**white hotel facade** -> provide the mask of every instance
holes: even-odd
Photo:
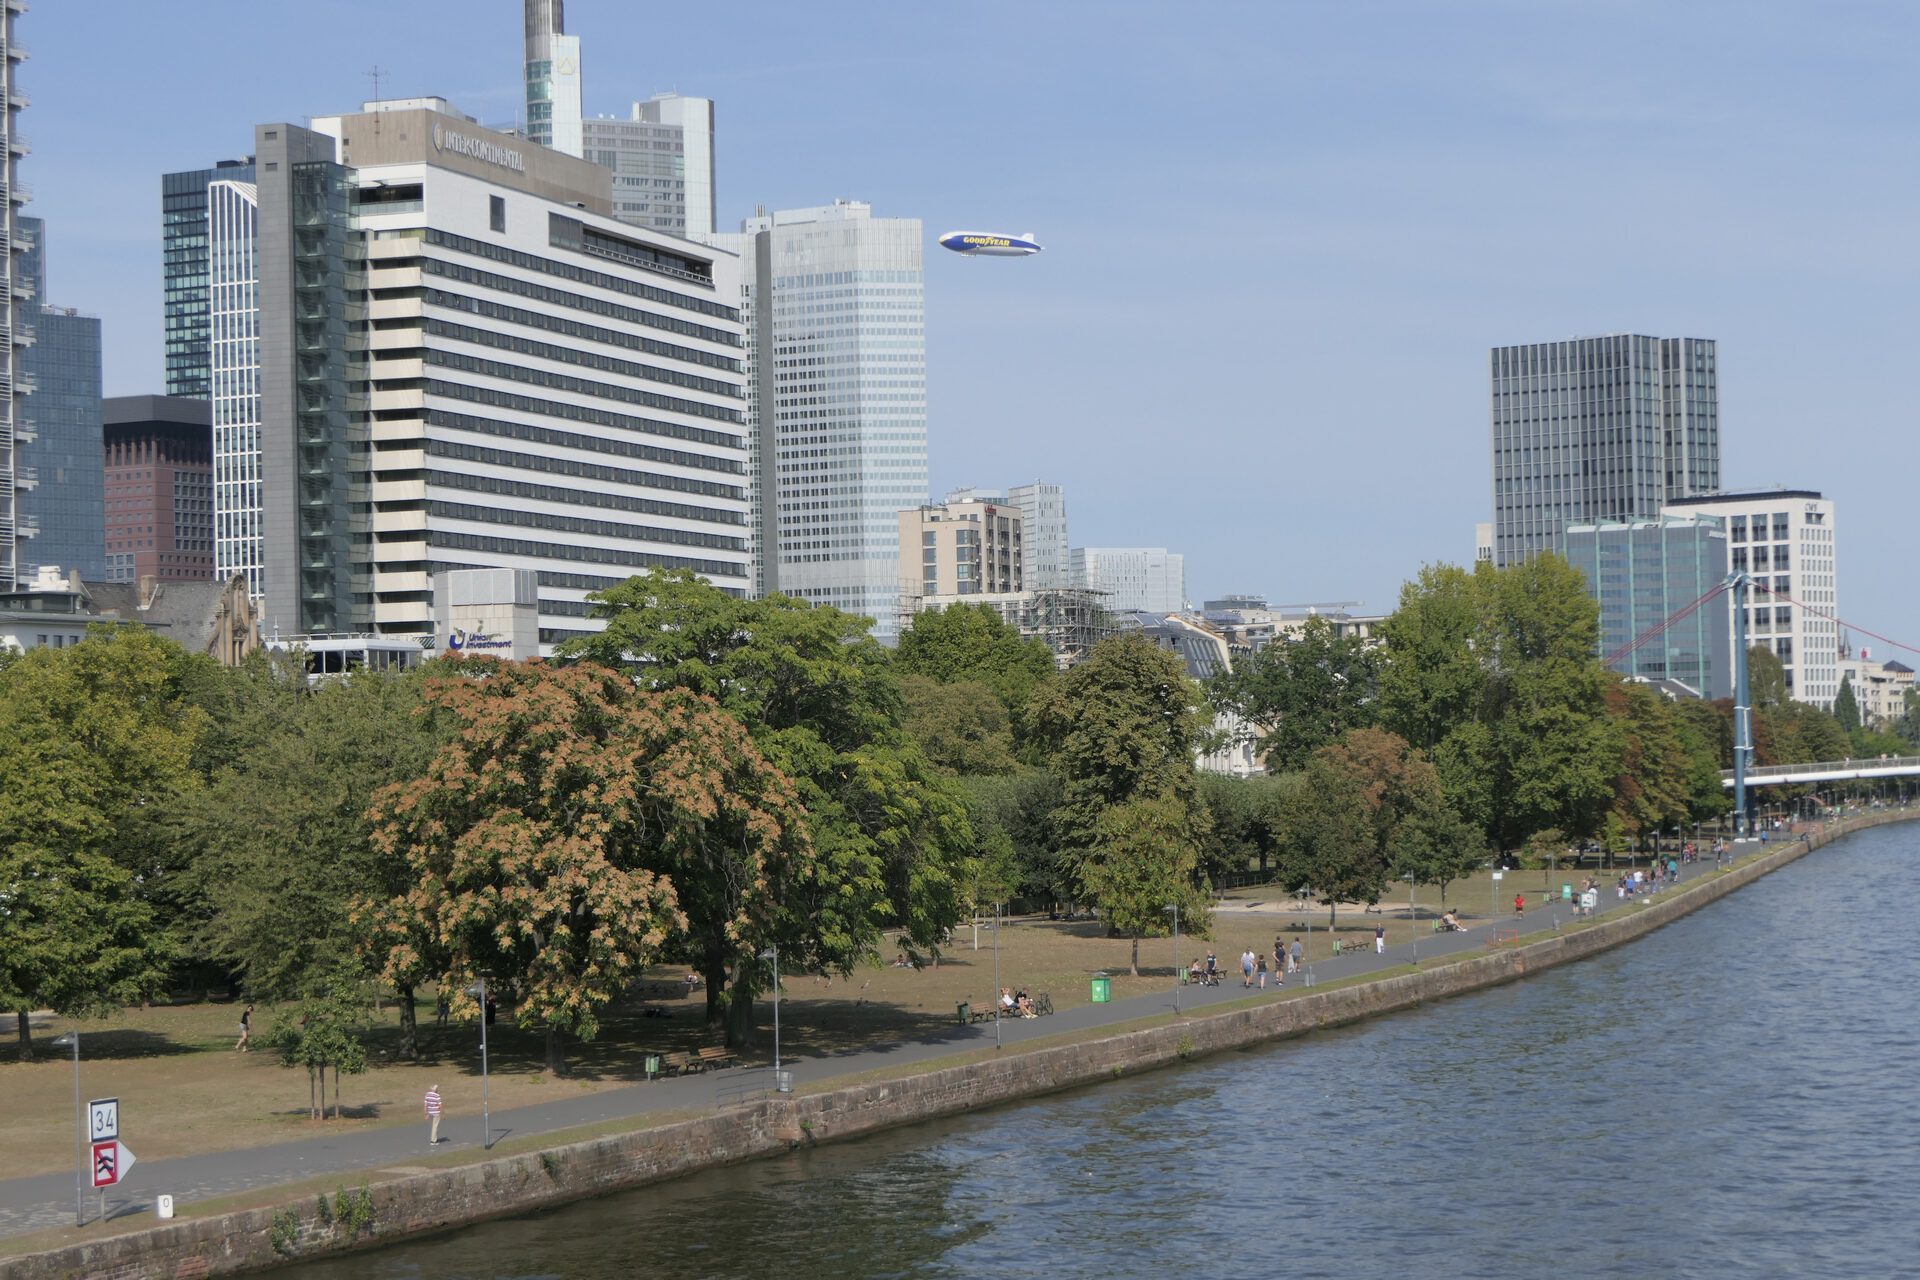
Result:
[[[586,596],[654,566],[689,567],[723,588],[745,593],[750,581],[740,277],[733,255],[615,220],[605,169],[480,127],[437,100],[410,100],[298,125],[261,125],[255,132],[259,192],[261,517],[267,626],[287,633],[365,630],[389,636],[435,636],[435,586],[450,569],[505,568],[535,575],[540,651],[595,628]]]

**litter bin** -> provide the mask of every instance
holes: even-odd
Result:
[[[793,1090],[793,1072],[788,1069],[782,1069],[774,1072],[774,1085],[776,1092],[783,1094],[790,1094]]]
[[[971,1009],[970,1002],[962,1001],[957,1004],[957,1020],[960,1025],[968,1025],[971,1020]]]
[[[658,1078],[661,1073],[662,1063],[662,1055],[655,1053],[647,1053],[643,1059],[643,1070],[645,1078],[650,1080]]]
[[[1561,887],[1561,897],[1563,901],[1572,901],[1574,894],[1572,883],[1563,883]]]
[[[1110,1003],[1111,995],[1110,977],[1107,973],[1102,972],[1094,975],[1090,982],[1090,999],[1092,1003]]]

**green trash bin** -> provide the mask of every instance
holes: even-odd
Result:
[[[1103,972],[1095,974],[1091,979],[1090,986],[1090,999],[1092,1003],[1106,1003],[1111,1001],[1111,991],[1110,978],[1108,974]]]
[[[1561,896],[1563,901],[1572,901],[1574,894],[1572,883],[1563,883],[1561,887]]]
[[[662,1055],[655,1053],[647,1053],[643,1059],[643,1069],[645,1078],[649,1080],[658,1078],[661,1073],[662,1063]]]
[[[957,1020],[960,1025],[968,1025],[971,1020],[971,1009],[970,1002],[962,1001],[957,1004]]]

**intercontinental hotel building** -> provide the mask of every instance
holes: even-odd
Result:
[[[215,376],[257,383],[258,422],[238,434],[257,485],[226,485],[219,516],[259,530],[262,604],[269,633],[364,631],[429,640],[435,631],[435,586],[452,569],[519,569],[536,583],[540,650],[593,627],[586,596],[653,566],[689,567],[722,587],[745,593],[750,580],[740,278],[733,255],[615,220],[607,169],[479,126],[437,98],[368,104],[360,113],[255,129],[257,332]]]

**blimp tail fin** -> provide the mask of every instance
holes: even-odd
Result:
[[[1036,238],[1036,233],[1029,231],[1022,232],[1020,238],[1029,241],[1034,241]]]

